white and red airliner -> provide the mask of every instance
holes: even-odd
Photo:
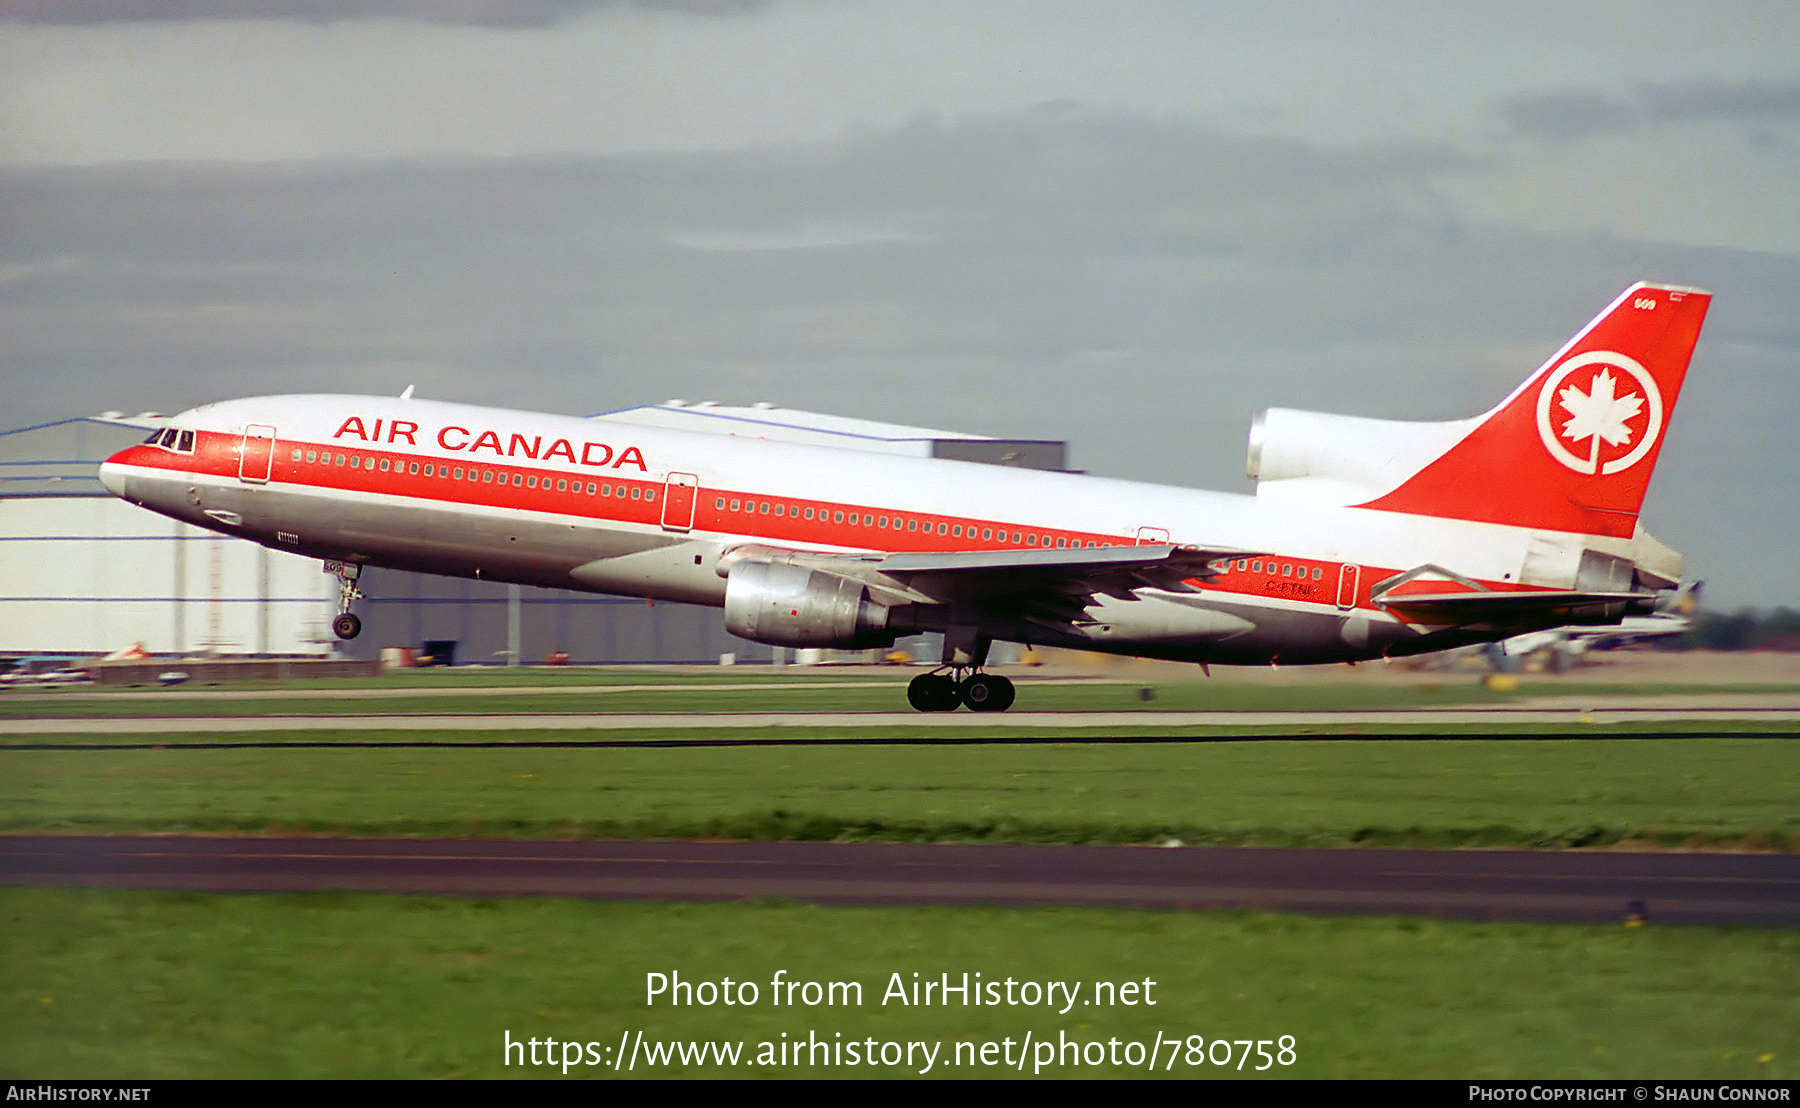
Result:
[[[982,668],[994,639],[1205,663],[1309,665],[1416,654],[1570,624],[1606,625],[1653,610],[1657,595],[1680,584],[1681,557],[1643,531],[1637,516],[1711,297],[1697,289],[1642,283],[1627,290],[1497,407],[1471,420],[1416,424],[1272,408],[1251,427],[1252,497],[967,462],[880,454],[412,399],[335,395],[278,396],[213,403],[187,411],[102,465],[101,481],[119,497],[183,521],[341,565],[340,637],[358,633],[356,576],[363,565],[722,606],[732,634],[775,646],[860,648],[925,630],[944,634],[943,665],[911,682],[908,699],[919,710],[1004,710],[1014,700],[1011,682]]]

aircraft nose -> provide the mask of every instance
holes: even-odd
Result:
[[[99,466],[99,481],[112,495],[125,497],[125,485],[124,468],[119,462],[120,454],[115,454]]]

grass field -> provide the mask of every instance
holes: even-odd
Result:
[[[1271,740],[1253,742],[636,748],[476,747],[0,750],[0,831],[243,832],[538,837],[717,837],[933,841],[1184,842],[1192,844],[1480,846],[1693,845],[1794,849],[1800,840],[1793,782],[1800,779],[1800,744],[1782,736],[1704,739],[1582,737],[1565,739]],[[569,739],[583,733],[470,732],[464,740]],[[309,732],[256,738],[355,741],[360,733]]]
[[[476,900],[339,894],[210,896],[142,891],[0,889],[0,922],[12,955],[0,997],[0,1077],[561,1077],[559,1067],[504,1066],[503,1036],[597,1043],[601,1052],[640,1030],[646,1041],[778,1042],[807,1037],[938,1043],[940,1060],[929,1077],[1016,1076],[1016,1069],[946,1065],[959,1043],[1042,1040],[1185,1040],[1181,1060],[1158,1076],[1241,1076],[1236,1070],[1187,1063],[1186,1038],[1270,1040],[1293,1035],[1294,1063],[1243,1077],[1794,1078],[1800,1029],[1792,1015],[1800,939],[1793,931],[1555,926],[1393,919],[992,908],[828,909],[789,904],[709,905]],[[987,980],[1083,982],[1151,982],[1148,1005],[1049,1007],[882,1004],[890,978],[967,973]],[[759,982],[758,1004],[708,1007],[647,1004],[647,973],[679,973],[684,980]],[[920,1054],[911,1067],[640,1065],[632,1076],[905,1076],[923,1068]],[[795,980],[859,982],[861,1005],[776,1007],[767,983],[779,969]],[[1044,1076],[1132,1076],[1145,1067],[1051,1064]],[[614,1076],[611,1068],[579,1066],[569,1076]]]
[[[1295,1039],[1295,1062],[1259,1076],[1795,1078],[1800,935],[1788,930],[1487,924],[1408,919],[1010,908],[823,908],[784,903],[700,905],[319,894],[282,896],[1,888],[0,1077],[559,1077],[557,1068],[503,1066],[502,1035],[614,1045],[640,1031],[647,1041],[778,1042],[808,1035],[938,1044],[937,1077],[1000,1076],[1017,1070],[946,1066],[957,1046],[1064,1035],[1079,1041],[1183,1039],[1182,1059],[1162,1076],[1225,1075],[1187,1064],[1186,1039]],[[803,738],[892,737],[897,745],[697,746],[724,734],[698,719],[692,729],[641,731],[304,731],[206,736],[207,748],[135,748],[146,736],[14,736],[0,742],[0,831],[217,832],[540,837],[673,837],[1233,843],[1265,845],[1800,848],[1800,746],[1784,723],[1717,738],[1664,738],[1665,726],[1571,724],[1565,736],[1443,739],[1457,727],[1422,728],[1418,738],[1059,743],[1080,727],[1023,735],[970,726],[955,737],[1008,734],[1004,745],[923,744],[917,727],[784,729]],[[903,688],[836,687],[867,675],[807,681],[804,689],[706,687],[780,682],[780,676],[614,674],[623,685],[668,684],[665,690],[590,692],[594,673],[574,671],[559,691],[510,691],[486,701],[458,694],[435,673],[404,676],[418,697],[209,699],[178,689],[152,697],[0,695],[0,715],[186,715],[190,714],[898,710]],[[1052,710],[1356,708],[1510,701],[1462,681],[1274,686],[1225,682],[1022,685],[1022,706]],[[1076,1010],[881,1005],[887,976],[971,972],[990,980],[1155,981],[1157,1004]],[[765,982],[783,968],[792,978],[861,982],[864,1004],[835,1008],[646,1006],[645,974]],[[888,1068],[642,1066],[632,1076],[901,1076],[921,1064]],[[584,740],[674,742],[676,746],[567,749],[521,742]],[[1051,1066],[1045,1076],[1123,1076],[1143,1068]],[[447,745],[312,747],[374,738]],[[529,675],[483,671],[496,684]]]
[[[489,696],[459,691],[398,688],[379,698],[276,695],[281,691],[325,693],[321,690],[274,690],[253,700],[199,696],[178,687],[152,695],[0,696],[0,718],[30,718],[276,715],[521,713],[750,712],[908,712],[904,680],[871,685],[866,681],[808,681],[796,688],[777,682],[756,682],[767,687],[740,687],[737,682],[669,684],[657,689],[631,684],[614,691],[566,691],[560,687],[484,690]],[[1305,710],[1315,708],[1398,708],[1469,703],[1507,704],[1514,696],[1465,683],[1452,686],[1300,686],[1277,688],[1233,684],[1144,686],[1086,682],[1066,684],[1020,684],[1020,711]]]

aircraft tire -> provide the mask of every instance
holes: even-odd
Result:
[[[949,677],[937,674],[921,674],[908,683],[908,702],[917,710],[923,712],[953,711],[961,704],[961,693],[956,683]]]
[[[352,613],[342,613],[333,620],[332,629],[335,635],[340,639],[346,640],[353,639],[360,633],[361,627],[360,619]]]
[[[1015,698],[1015,690],[1010,680],[1002,676],[987,674],[975,674],[963,680],[960,690],[962,701],[974,712],[1000,712],[1010,708]]]

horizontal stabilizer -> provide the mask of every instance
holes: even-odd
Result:
[[[1391,598],[1373,597],[1376,603],[1402,617],[1423,623],[1461,625],[1477,623],[1541,627],[1573,624],[1617,622],[1627,605],[1653,603],[1655,594],[1632,592],[1598,592],[1563,590],[1536,590],[1515,592],[1495,592],[1479,591],[1399,596]]]

